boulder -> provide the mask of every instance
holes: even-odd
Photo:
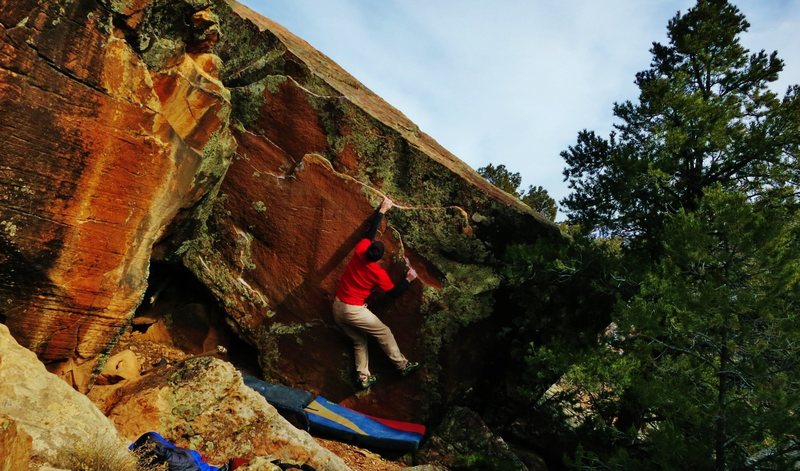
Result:
[[[178,245],[163,252],[174,253],[223,304],[237,334],[258,349],[261,368],[267,379],[317,392],[365,413],[411,421],[427,421],[448,401],[466,394],[489,363],[494,339],[485,332],[498,324],[493,317],[493,297],[500,280],[497,263],[508,244],[537,237],[560,237],[557,228],[512,196],[498,190],[320,52],[275,23],[232,1],[233,11],[218,9],[222,35],[214,50],[222,60],[221,79],[231,91],[237,151],[211,213],[194,238],[174,242]],[[370,360],[372,370],[383,378],[368,394],[356,394],[351,344],[333,322],[330,306],[340,277],[375,208],[386,194],[397,202],[379,233],[388,250],[383,263],[395,279],[402,277],[409,263],[421,276],[399,300],[371,299],[370,306],[392,329],[405,356],[423,363],[422,373],[401,379],[374,343]]]
[[[140,377],[140,366],[139,361],[136,355],[133,351],[126,349],[115,354],[106,361],[104,368],[98,376],[95,384],[114,384],[124,380],[134,379]]]
[[[218,58],[195,44],[213,40],[214,23],[192,19],[211,3],[199,1],[156,2],[138,1],[129,10],[114,7],[126,2],[105,2],[20,0],[1,4],[0,13],[0,133],[5,136],[0,171],[0,322],[5,322],[17,338],[57,372],[85,390],[92,375],[71,374],[87,361],[91,370],[100,353],[107,351],[138,305],[145,290],[152,247],[178,221],[211,196],[225,171],[234,142],[227,128],[231,97],[218,78]],[[173,25],[159,23],[168,14]]]
[[[447,404],[468,395],[490,363],[496,340],[485,333],[504,325],[492,303],[500,282],[499,261],[510,243],[560,237],[558,228],[513,197],[493,186],[324,55],[277,24],[233,1],[209,0],[59,1],[21,0],[0,5],[0,127],[6,139],[0,173],[0,320],[53,370],[86,392],[144,298],[151,261],[184,265],[225,309],[226,322],[243,341],[256,348],[260,367],[267,379],[313,391],[363,412],[401,420],[422,421],[437,417]],[[410,265],[421,277],[400,300],[372,299],[370,305],[392,329],[405,355],[424,364],[419,373],[402,379],[373,345],[372,369],[384,378],[367,394],[356,394],[350,341],[334,325],[329,308],[340,276],[374,209],[385,194],[397,201],[380,233],[388,249],[385,264],[397,280]],[[152,339],[171,339],[197,353],[221,342],[206,306],[188,306],[153,324]],[[182,312],[199,322],[166,324]]]
[[[90,393],[100,398],[99,406],[114,423],[121,434],[132,441],[145,432],[155,431],[179,446],[198,450],[210,463],[220,465],[232,458],[249,458],[266,457],[300,465],[306,464],[319,471],[349,469],[342,460],[317,444],[309,434],[295,428],[258,394],[243,384],[241,374],[230,364],[214,357],[201,356],[159,369],[136,380],[119,383],[113,386],[95,386]],[[114,394],[102,394],[105,387],[115,388]]]
[[[34,354],[17,343],[5,325],[0,324],[0,413],[6,422],[0,422],[0,437],[5,436],[12,428],[16,429],[16,449],[22,454],[21,463],[14,462],[12,469],[26,469],[19,467],[25,460],[25,442],[30,442],[31,456],[54,464],[90,443],[105,454],[125,456],[126,450],[125,444],[112,424],[87,397],[77,392],[56,376],[48,372]],[[1,445],[5,438],[0,438]]]

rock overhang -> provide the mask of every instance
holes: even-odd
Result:
[[[557,227],[485,180],[325,56],[278,25],[233,2],[188,0],[174,3],[141,1],[99,3],[87,11],[87,2],[66,2],[61,8],[29,2],[36,16],[23,17],[22,8],[2,8],[3,22],[3,46],[17,53],[4,59],[2,102],[10,117],[2,125],[24,137],[8,155],[0,180],[6,194],[26,193],[0,201],[3,276],[0,289],[10,307],[0,311],[15,332],[44,359],[56,363],[81,386],[87,386],[91,375],[76,375],[81,363],[91,368],[127,326],[144,293],[151,256],[184,264],[211,290],[227,312],[231,326],[247,342],[259,348],[262,369],[268,377],[315,391],[375,413],[392,406],[397,418],[421,420],[469,386],[484,365],[464,366],[465,361],[480,361],[480,354],[460,355],[458,349],[489,350],[492,341],[473,332],[492,321],[492,299],[501,280],[497,263],[508,244],[561,235]],[[373,347],[373,363],[387,378],[370,395],[354,394],[349,341],[333,326],[329,306],[339,276],[372,211],[385,194],[397,201],[382,230],[392,275],[402,276],[405,255],[421,277],[399,302],[374,301],[373,305],[392,328],[405,351],[426,365],[415,380],[392,376],[388,364]],[[35,159],[27,158],[25,142],[34,143]],[[18,100],[21,90],[30,91],[28,104]],[[46,97],[57,97],[57,107],[51,108]]]

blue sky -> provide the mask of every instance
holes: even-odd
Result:
[[[558,201],[569,193],[562,175],[564,164],[559,153],[575,142],[577,132],[586,128],[607,136],[613,123],[612,103],[636,99],[638,90],[633,83],[635,73],[648,67],[652,41],[666,42],[666,23],[679,10],[684,12],[696,2],[692,0],[440,0],[246,0],[242,3],[279,23],[327,55],[373,91],[411,118],[419,127],[475,169],[488,163],[503,164],[510,170],[522,174],[523,186],[542,185]],[[800,82],[800,0],[734,0],[752,26],[741,40],[749,50],[777,50],[786,65],[776,90],[782,95],[788,85]]]

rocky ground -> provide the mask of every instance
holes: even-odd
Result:
[[[315,440],[322,446],[341,458],[349,467],[355,470],[392,471],[405,469],[409,466],[401,460],[393,460],[385,458],[378,454],[369,450],[352,445],[332,440],[315,437]]]
[[[158,322],[152,322],[144,329],[131,330],[121,338],[109,361],[111,368],[120,369],[116,374],[110,372],[99,381],[106,383],[118,381],[125,377],[148,374],[186,360],[194,356],[171,345],[172,340],[168,329]],[[318,437],[313,438],[318,444],[342,459],[347,466],[355,470],[394,471],[408,468],[411,462],[410,456],[384,456],[374,451],[345,443]],[[146,321],[137,321],[139,325],[145,325]],[[119,359],[119,363],[112,362],[115,358]]]
[[[111,366],[122,370],[115,374],[108,374],[100,380],[106,383],[121,380],[123,376],[127,377],[147,374],[185,360],[194,356],[171,345],[173,341],[168,329],[164,328],[163,323],[146,319],[137,321],[137,325],[146,327],[131,330],[123,336],[112,354],[112,358],[119,358],[121,362]],[[342,459],[346,465],[354,470],[391,471],[405,469],[410,466],[411,461],[410,456],[383,456],[377,452],[349,444],[318,437],[313,438],[318,444]]]

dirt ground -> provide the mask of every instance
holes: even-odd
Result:
[[[374,452],[348,444],[331,440],[315,437],[315,439],[319,444],[338,456],[354,471],[394,471],[404,469],[410,465],[402,462],[389,460]]]

